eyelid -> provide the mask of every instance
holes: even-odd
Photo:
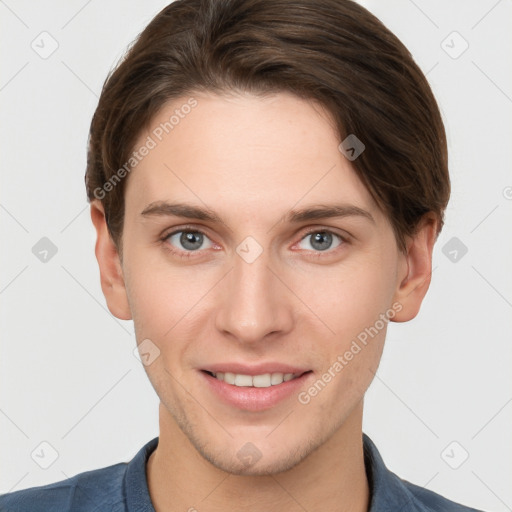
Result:
[[[183,232],[188,232],[197,233],[201,234],[206,237],[215,245],[215,244],[209,235],[204,227],[199,227],[191,225],[183,225],[185,226],[180,226],[172,228],[168,231],[164,231],[164,234],[159,237],[159,241],[165,242],[172,236],[178,233]],[[178,250],[176,252],[185,252],[189,253],[200,252],[202,251],[188,251]]]
[[[166,239],[175,234],[184,231],[197,232],[207,236],[209,235],[206,232],[204,227],[195,226],[191,225],[182,225],[184,226],[179,226],[168,229],[170,230],[165,230],[159,238]]]
[[[186,260],[193,259],[197,257],[195,254],[204,252],[206,249],[199,251],[189,251],[176,248],[169,243],[167,243],[169,238],[178,233],[182,232],[186,232],[199,233],[203,235],[209,239],[214,246],[215,244],[210,238],[203,228],[199,228],[191,225],[185,225],[183,226],[174,227],[169,230],[164,230],[164,234],[159,236],[159,240],[163,245],[165,250],[170,252],[174,256]]]
[[[302,242],[306,238],[310,235],[314,233],[327,233],[333,235],[339,239],[340,241],[339,245],[333,248],[330,248],[324,251],[305,250],[307,253],[317,258],[326,257],[329,255],[333,255],[337,253],[344,248],[345,245],[350,243],[350,239],[348,235],[343,235],[339,233],[336,229],[330,227],[322,226],[315,226],[310,228],[304,233],[303,233],[298,241],[294,243],[292,247],[294,247]]]
[[[345,242],[349,242],[350,238],[349,234],[348,233],[344,234],[339,233],[339,231],[334,228],[320,225],[321,226],[317,226],[310,228],[307,229],[309,230],[305,232],[300,240],[301,240],[310,234],[320,232],[325,232],[336,235],[337,236]]]

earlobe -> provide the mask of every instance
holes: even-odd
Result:
[[[130,320],[132,317],[127,297],[126,289],[119,255],[116,247],[108,231],[103,206],[99,200],[93,200],[91,203],[91,219],[96,230],[97,236],[95,248],[95,254],[99,265],[101,286],[109,310],[116,317],[123,320]]]
[[[413,319],[418,313],[422,302],[430,285],[432,270],[432,256],[433,248],[437,235],[438,219],[431,213],[425,215],[421,221],[415,234],[408,239],[406,252],[403,256],[403,271],[394,296],[394,301],[401,303],[402,309],[394,316],[393,321],[398,322],[404,322]]]

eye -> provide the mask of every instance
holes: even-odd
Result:
[[[186,253],[197,252],[202,249],[207,249],[212,247],[212,243],[203,231],[188,229],[181,229],[183,230],[175,231],[166,235],[162,240],[169,243],[171,252]],[[190,254],[183,254],[184,257],[188,257]],[[205,241],[207,245],[204,247]],[[174,249],[176,246],[178,249]]]
[[[301,239],[301,243],[309,239],[311,241],[307,244],[311,247],[301,247],[307,250],[312,250],[316,252],[324,252],[340,246],[347,241],[340,235],[328,230],[317,229],[309,232],[306,236]],[[334,243],[336,238],[338,241],[333,247],[333,241]]]
[[[204,232],[200,230],[191,228],[183,228],[165,235],[161,240],[165,243],[167,249],[172,253],[180,257],[185,258],[194,257],[194,254],[213,247],[214,245]],[[317,253],[314,255],[321,256],[323,252],[333,253],[334,249],[348,242],[345,238],[338,234],[330,230],[318,228],[309,232],[300,240],[299,245],[309,240],[306,247],[300,248]]]

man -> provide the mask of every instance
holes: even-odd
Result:
[[[254,511],[473,511],[405,481],[387,470],[373,442],[362,433],[363,399],[380,362],[388,321],[406,322],[415,317],[430,284],[432,247],[441,228],[450,190],[445,134],[438,107],[426,80],[403,45],[370,13],[350,0],[183,0],[172,3],[154,18],[105,84],[91,125],[86,185],[97,235],[96,250],[103,292],[112,315],[132,321],[149,380],[160,398],[160,435],[145,445],[131,461],[77,475],[68,480],[0,496],[1,510]]]

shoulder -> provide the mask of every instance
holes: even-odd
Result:
[[[0,495],[0,512],[42,512],[55,511],[64,512],[68,511],[79,512],[101,512],[105,511],[120,512],[125,510],[125,502],[123,484],[123,480],[128,463],[119,463],[107,467],[78,474],[68,479],[53,483]]]
[[[452,501],[436,493],[402,479],[399,479],[409,495],[410,495],[411,503],[416,506],[415,511],[422,512],[483,512],[478,510]]]
[[[418,512],[483,512],[454,502],[434,492],[407,481],[401,478],[387,468],[376,446],[367,435],[363,433],[363,442],[366,468],[371,490],[371,502],[370,512],[393,512],[397,511]]]

